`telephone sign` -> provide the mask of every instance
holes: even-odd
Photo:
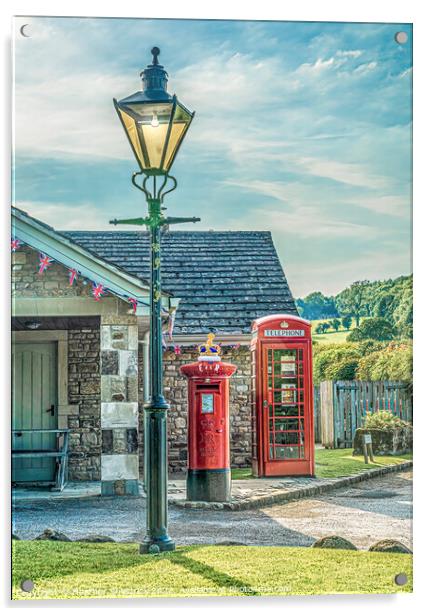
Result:
[[[300,330],[268,329],[264,329],[264,337],[305,337],[305,330],[302,329]]]

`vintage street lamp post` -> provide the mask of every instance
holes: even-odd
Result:
[[[158,62],[159,48],[155,47],[151,50],[154,62],[141,72],[143,89],[119,101],[114,99],[114,105],[140,168],[139,172],[132,173],[132,183],[144,193],[148,204],[148,215],[144,218],[109,221],[113,224],[125,224],[146,225],[150,233],[150,371],[150,401],[145,407],[145,482],[147,494],[147,534],[139,549],[141,553],[175,550],[175,545],[168,533],[167,522],[167,413],[169,406],[163,395],[162,335],[161,302],[161,226],[186,222],[198,222],[199,218],[186,218],[166,217],[162,214],[164,197],[176,188],[177,182],[169,172],[179,148],[194,116],[178,99],[167,92],[167,73]]]

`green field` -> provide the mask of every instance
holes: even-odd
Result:
[[[375,456],[375,463],[365,464],[363,456],[352,456],[353,449],[339,449],[333,450],[329,449],[317,448],[315,451],[315,476],[319,478],[335,478],[353,475],[363,470],[368,470],[400,463],[412,459],[412,454],[406,454],[399,456]],[[232,479],[249,479],[253,478],[250,468],[242,468],[238,469],[232,469]]]
[[[321,319],[317,320],[312,320],[312,334],[313,340],[315,340],[322,344],[328,344],[341,343],[346,342],[346,339],[349,333],[351,333],[356,326],[356,323],[354,319],[352,321],[351,330],[345,330],[342,326],[338,331],[331,330],[323,334],[316,334],[315,331],[316,327],[321,323],[325,323],[326,322],[330,323],[333,319]],[[364,321],[364,317],[360,317],[360,322]]]
[[[251,596],[412,592],[412,555],[329,549],[243,546],[194,546],[180,547],[176,551],[155,556],[138,554],[138,544],[94,544],[41,541],[13,541],[13,599],[59,599],[149,597],[232,596]],[[400,588],[394,583],[394,576],[401,572],[407,573],[408,583]],[[34,581],[34,589],[29,593],[20,590],[20,582],[27,579]]]

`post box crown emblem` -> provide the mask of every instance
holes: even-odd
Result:
[[[221,347],[213,342],[215,335],[209,332],[206,343],[199,345],[198,349],[200,354],[198,359],[201,361],[220,361]]]

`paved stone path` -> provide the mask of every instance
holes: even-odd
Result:
[[[328,534],[338,534],[350,540],[359,547],[366,549],[377,540],[385,538],[397,539],[411,548],[412,544],[412,474],[409,470],[386,475],[309,498],[242,511],[199,510],[170,507],[169,514],[170,533],[178,545],[193,544],[235,542],[251,545],[275,545],[308,546],[316,539]],[[75,498],[34,502],[17,501],[13,512],[14,532],[23,539],[34,538],[46,528],[60,530],[74,540],[90,534],[106,534],[118,541],[138,541],[144,536],[145,520],[145,498],[105,498],[93,497],[84,499]]]

